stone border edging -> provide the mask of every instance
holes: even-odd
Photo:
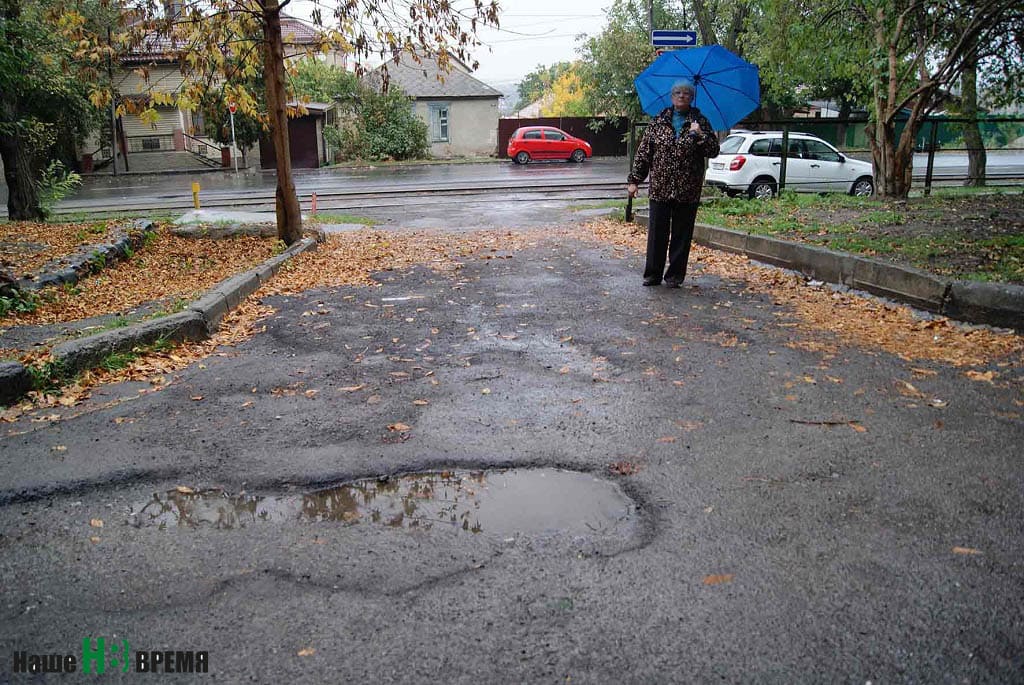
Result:
[[[316,246],[319,238],[303,238],[278,255],[245,272],[230,277],[220,282],[181,312],[163,317],[61,343],[53,348],[52,355],[65,373],[75,373],[95,366],[110,354],[129,351],[137,346],[151,344],[161,339],[177,342],[206,339],[215,331],[223,317],[277,273],[283,264],[291,258]],[[32,389],[32,378],[28,369],[18,362],[2,362],[0,366],[0,404],[11,404]]]
[[[77,283],[83,273],[92,273],[96,264],[105,264],[113,259],[122,260],[127,258],[131,252],[140,249],[143,245],[147,235],[152,232],[153,222],[148,220],[134,220],[127,229],[119,226],[115,231],[114,239],[110,242],[85,246],[73,253],[49,262],[35,271],[34,275],[24,278],[19,278],[13,285],[17,291],[36,291],[48,287]],[[60,269],[55,269],[55,265],[61,265]]]
[[[816,246],[799,243],[697,223],[694,232],[694,241],[711,248],[745,255],[753,259],[796,271],[815,279],[840,284],[902,302],[958,320],[1015,329],[1024,333],[1024,286],[948,279],[914,268]],[[636,212],[636,223],[647,223],[647,212]]]

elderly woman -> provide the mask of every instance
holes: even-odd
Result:
[[[679,288],[685,278],[694,225],[702,188],[707,159],[720,153],[718,140],[708,120],[693,104],[696,92],[692,81],[683,79],[675,83],[671,90],[672,106],[665,109],[647,127],[637,149],[632,168],[627,178],[629,197],[635,197],[640,183],[650,174],[649,195],[649,222],[646,261],[643,286],[655,286],[664,281],[667,287]],[[668,269],[664,269],[668,250]]]

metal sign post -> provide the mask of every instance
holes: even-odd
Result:
[[[234,115],[237,109],[237,105],[235,102],[231,102],[228,107],[229,109],[231,128],[232,140],[232,156],[235,174],[238,170],[237,159],[238,152],[237,149],[235,133]]]

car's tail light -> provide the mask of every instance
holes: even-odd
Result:
[[[729,167],[729,171],[737,171],[741,169],[744,165],[746,161],[745,157],[741,155],[738,155],[730,162]]]

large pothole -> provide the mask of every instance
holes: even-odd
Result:
[[[253,525],[334,523],[345,525],[376,525],[408,529],[431,529],[448,528],[474,534],[513,535],[538,535],[547,533],[620,536],[633,532],[637,517],[636,504],[616,483],[586,473],[549,468],[470,471],[460,470],[419,473],[354,481],[308,493],[279,495],[231,494],[220,489],[196,491],[184,488],[153,496],[152,500],[133,508],[128,522],[136,527],[237,529]]]

